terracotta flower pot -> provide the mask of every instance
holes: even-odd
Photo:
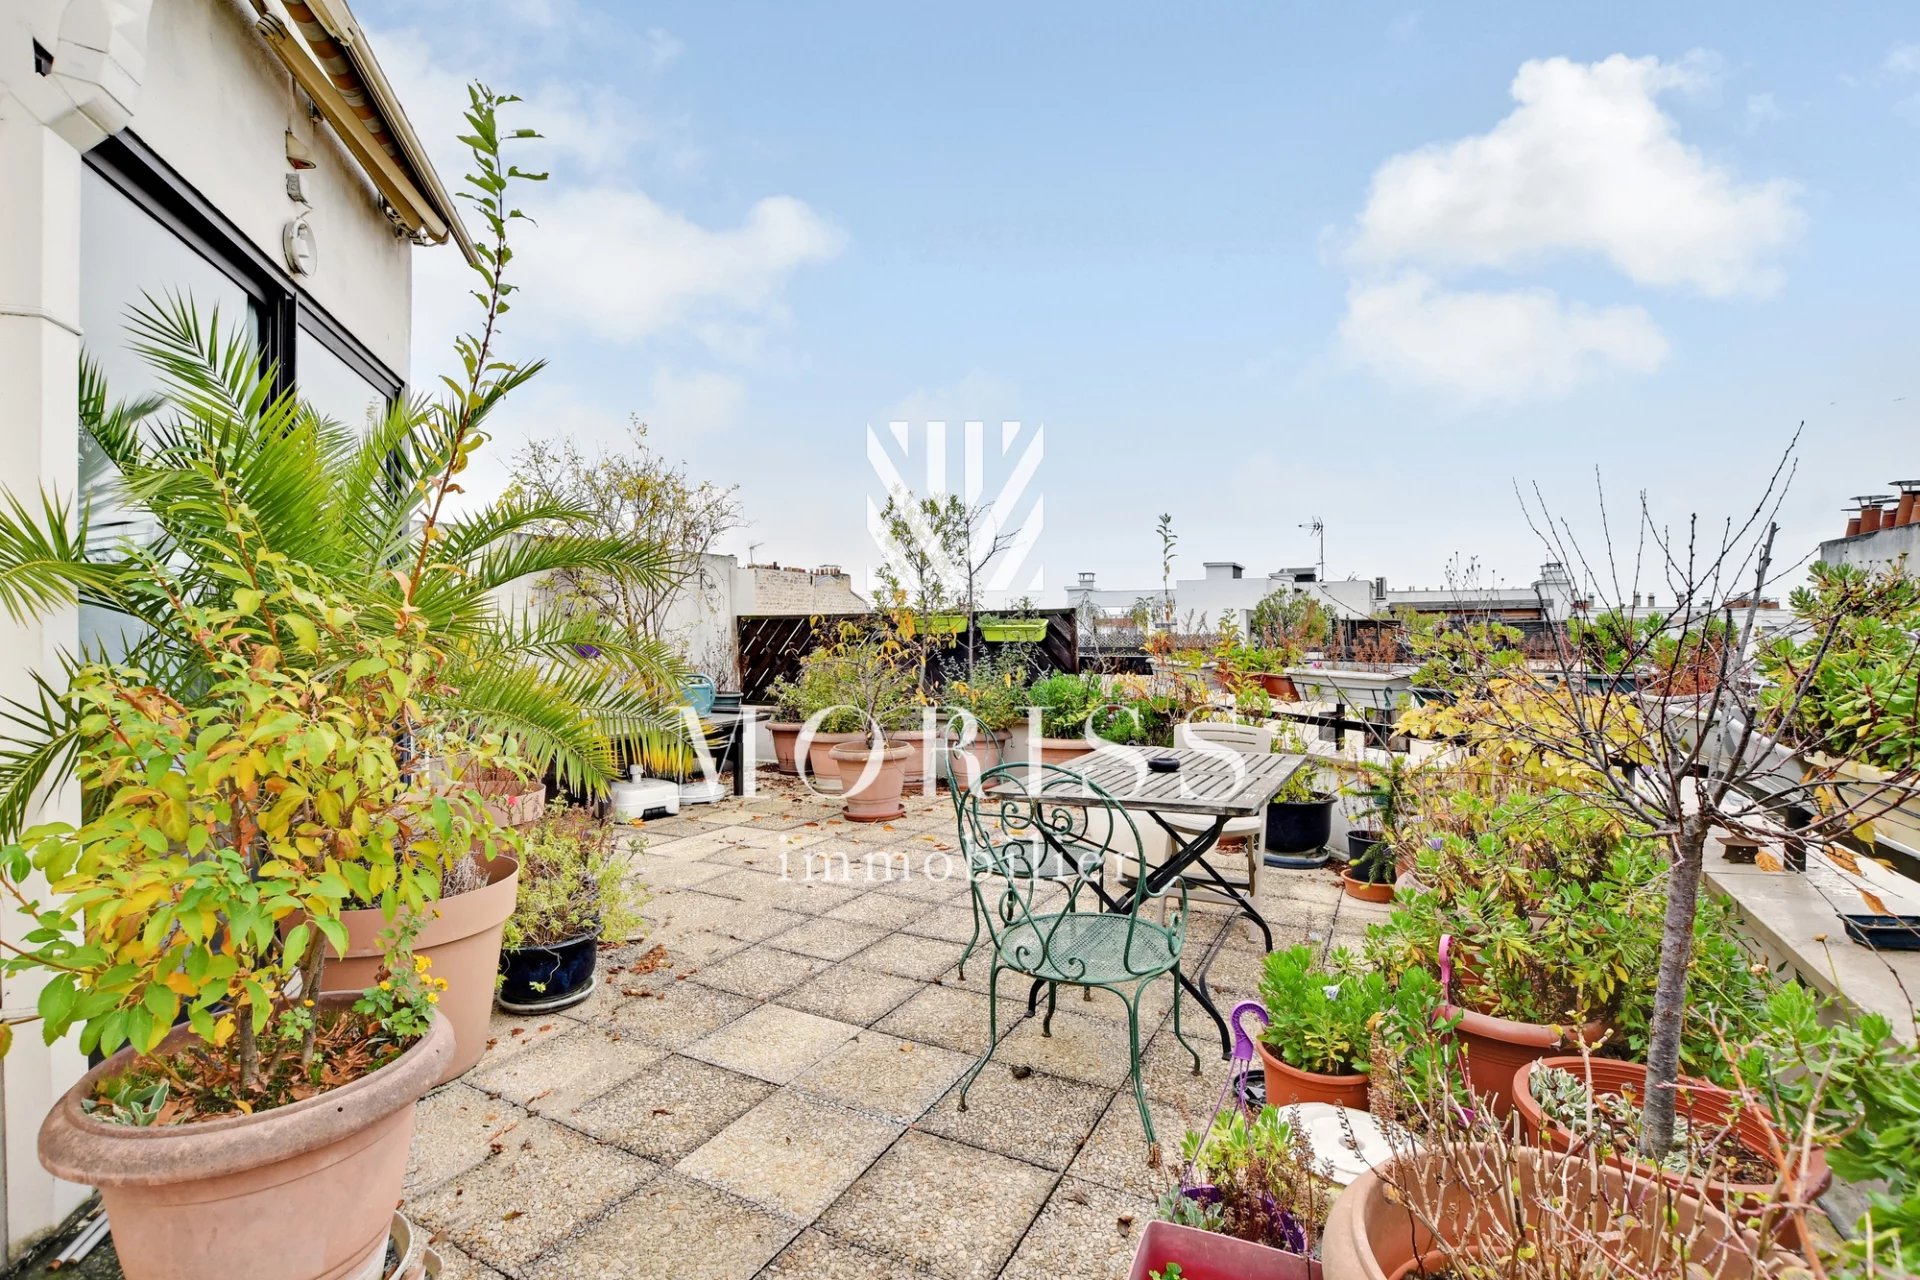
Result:
[[[546,811],[547,790],[544,784],[517,780],[505,781],[484,781],[472,784],[472,789],[484,798],[487,816],[496,826],[518,828],[529,826],[539,821]]]
[[[1098,748],[1081,738],[1062,738],[1042,737],[1031,741],[1040,764],[1071,766],[1072,762],[1079,760],[1093,753]]]
[[[1144,1227],[1127,1280],[1146,1280],[1172,1263],[1179,1264],[1181,1280],[1320,1280],[1322,1273],[1319,1261],[1259,1244],[1166,1221],[1152,1220]]]
[[[1529,1136],[1556,1150],[1572,1150],[1575,1140],[1573,1133],[1549,1119],[1531,1093],[1530,1082],[1534,1071],[1557,1066],[1587,1081],[1595,1095],[1646,1097],[1646,1065],[1607,1059],[1564,1056],[1543,1058],[1525,1064],[1516,1072],[1512,1088],[1514,1103]],[[1676,1091],[1676,1110],[1693,1125],[1716,1133],[1731,1129],[1739,1145],[1763,1156],[1776,1149],[1785,1151],[1788,1140],[1760,1109],[1742,1105],[1736,1094],[1701,1080],[1683,1077]],[[1634,1167],[1642,1177],[1655,1177],[1675,1189],[1703,1195],[1710,1203],[1744,1217],[1774,1197],[1776,1182],[1743,1183],[1672,1173],[1641,1162],[1628,1155],[1613,1156],[1611,1163]],[[1826,1192],[1833,1178],[1823,1150],[1815,1147],[1795,1195],[1810,1200]]]
[[[1512,1114],[1515,1075],[1522,1066],[1582,1041],[1590,1046],[1599,1044],[1609,1030],[1604,1022],[1596,1021],[1578,1027],[1527,1023],[1488,1015],[1469,1009],[1459,1009],[1460,1021],[1455,1033],[1461,1039],[1466,1053],[1468,1080],[1473,1091],[1487,1099],[1501,1117]]]
[[[1368,1105],[1369,1076],[1363,1073],[1332,1075],[1306,1071],[1286,1063],[1263,1042],[1256,1040],[1255,1044],[1264,1070],[1267,1103],[1279,1107],[1300,1103],[1319,1102],[1365,1111]]]
[[[100,1188],[122,1270],[129,1280],[196,1280],[243,1273],[251,1280],[339,1280],[380,1273],[396,1204],[402,1195],[416,1101],[437,1083],[455,1042],[450,1021],[440,1016],[427,1034],[392,1063],[350,1083],[281,1108],[195,1123],[154,1127],[111,1125],[92,1119],[81,1108],[99,1080],[127,1070],[135,1055],[126,1049],[92,1070],[61,1098],[40,1128],[39,1153],[42,1164],[57,1177]],[[191,1037],[183,1028],[162,1046],[178,1047]]]
[[[1386,904],[1393,902],[1396,886],[1392,881],[1376,882],[1354,877],[1349,870],[1343,869],[1341,874],[1344,890],[1348,896],[1365,902]]]
[[[850,821],[871,822],[892,820],[905,815],[901,801],[907,762],[913,751],[906,746],[890,743],[875,750],[865,739],[833,746],[829,755],[838,768],[846,801],[846,816]]]
[[[917,791],[923,788],[929,772],[933,766],[933,755],[932,746],[939,741],[939,734],[929,734],[922,730],[908,730],[889,733],[888,742],[907,748],[909,752],[904,771],[904,788],[908,791]]]
[[[777,772],[791,776],[799,772],[796,761],[798,737],[804,727],[799,723],[772,722],[767,726],[772,742]]]
[[[1523,1149],[1513,1152],[1518,1191],[1468,1186],[1448,1178],[1435,1156],[1415,1154],[1361,1175],[1336,1199],[1323,1235],[1321,1258],[1326,1280],[1391,1280],[1417,1273],[1412,1264],[1446,1246],[1446,1252],[1469,1253],[1488,1229],[1511,1233],[1507,1216],[1516,1202],[1536,1209],[1547,1190],[1562,1187],[1560,1163],[1570,1158],[1551,1151]],[[1691,1257],[1712,1280],[1747,1280],[1754,1275],[1751,1238],[1719,1211],[1694,1198],[1655,1195],[1656,1184],[1633,1180],[1617,1168],[1602,1166],[1591,1182],[1583,1165],[1566,1178],[1575,1194],[1597,1195],[1603,1187],[1609,1204],[1623,1205],[1632,1200],[1640,1221],[1662,1222],[1670,1206],[1677,1234],[1695,1239],[1699,1247]],[[1612,1244],[1630,1259],[1647,1262],[1669,1242],[1642,1225],[1626,1225]],[[1389,1188],[1389,1176],[1397,1186],[1419,1189],[1424,1207],[1437,1217],[1441,1237],[1414,1223],[1408,1207]],[[1788,1259],[1776,1252],[1763,1259],[1763,1275]]]
[[[965,791],[974,790],[981,774],[1009,760],[1007,745],[1009,735],[1007,730],[981,730],[967,747],[957,748],[950,743],[947,750],[952,776]]]
[[[438,1008],[452,1029],[454,1040],[438,1083],[449,1081],[470,1069],[484,1052],[495,990],[504,924],[514,909],[518,884],[518,861],[502,854],[489,865],[489,882],[485,887],[433,903],[434,915],[414,939],[414,953],[430,958],[432,975],[448,981]],[[350,939],[346,956],[333,955],[323,972],[324,991],[359,993],[375,982],[385,953],[380,936],[392,927],[383,911],[373,908],[341,913]]]
[[[813,734],[806,747],[804,762],[796,755],[797,772],[816,789],[825,791],[836,790],[840,787],[839,767],[830,754],[834,747],[848,743],[863,743],[868,739],[865,733],[821,733]]]
[[[1269,673],[1259,673],[1258,678],[1268,695],[1275,700],[1294,702],[1300,701],[1300,695],[1291,677],[1285,674]]]

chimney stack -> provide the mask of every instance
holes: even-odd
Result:
[[[1897,528],[1920,521],[1920,480],[1892,481],[1900,491],[1894,523]]]

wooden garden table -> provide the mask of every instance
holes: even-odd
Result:
[[[1162,895],[1181,877],[1220,892],[1260,929],[1267,951],[1273,948],[1273,932],[1255,904],[1206,861],[1231,818],[1263,818],[1268,803],[1309,760],[1301,754],[1250,755],[1194,748],[1133,748],[1123,751],[1100,750],[1062,766],[1064,770],[1098,788],[1118,807],[1149,815],[1167,834],[1171,854],[1150,872],[1142,855],[1134,893],[1145,899]],[[1221,1033],[1223,1059],[1231,1054],[1231,1031],[1206,989],[1206,975],[1219,944],[1208,951],[1195,981],[1184,964],[1178,977],[1184,989],[1200,1003]],[[1045,797],[1049,803],[1101,805],[1101,796],[1090,788],[1079,793],[1061,772],[1050,773]],[[1167,814],[1202,815],[1214,820],[1200,832],[1181,832],[1164,819]],[[1181,761],[1179,770],[1154,773],[1144,765],[1148,757],[1171,757]],[[1102,885],[1096,887],[1106,911],[1128,909],[1127,898],[1110,895]],[[1035,1010],[1042,983],[1036,981],[1029,995],[1029,1013]]]

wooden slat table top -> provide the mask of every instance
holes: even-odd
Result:
[[[1062,766],[1106,792],[1121,807],[1137,810],[1233,817],[1258,816],[1289,779],[1308,762],[1306,756],[1294,754],[1228,755],[1191,748],[1148,749],[1123,752],[1102,750]],[[1048,799],[1068,804],[1096,802],[1092,792],[1076,793],[1054,774],[1049,778],[1045,793]],[[1164,773],[1149,771],[1143,761],[1150,755],[1175,757],[1181,761],[1180,770]]]

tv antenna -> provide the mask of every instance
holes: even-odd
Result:
[[[1320,517],[1314,515],[1309,522],[1297,525],[1298,528],[1307,530],[1317,539],[1318,551],[1318,580],[1324,582],[1326,578],[1324,543],[1325,525]]]

